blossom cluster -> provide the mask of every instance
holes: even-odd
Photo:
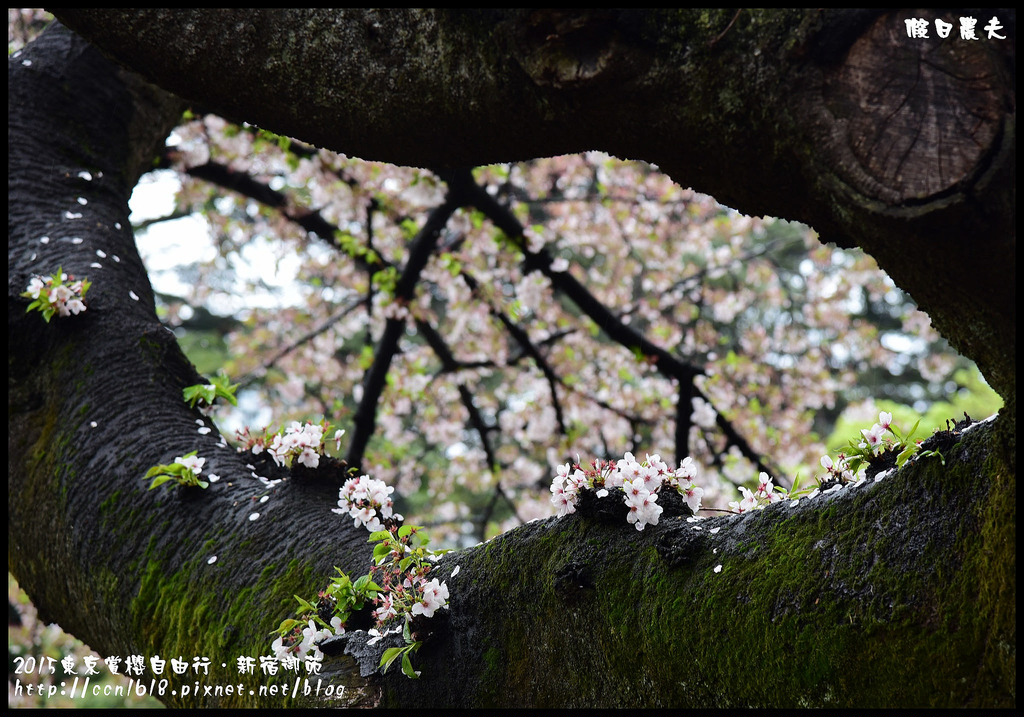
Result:
[[[828,455],[821,456],[820,463],[827,473],[827,481],[836,481],[842,484],[853,482],[855,478],[852,470],[851,470],[845,454],[840,453],[834,462]]]
[[[340,616],[334,616],[331,620],[331,628],[319,627],[313,619],[309,619],[307,625],[301,628],[301,637],[297,634],[285,645],[285,640],[291,636],[283,634],[278,636],[273,642],[271,648],[276,658],[280,661],[295,659],[303,660],[307,658],[318,661],[323,659],[323,654],[319,648],[319,643],[328,637],[345,634],[345,629]],[[297,626],[292,632],[299,633]]]
[[[870,429],[862,429],[861,432],[864,440],[859,443],[859,447],[863,449],[870,449],[873,453],[877,453],[885,447],[884,437],[886,432],[892,431],[892,414],[887,412],[879,412],[879,422],[874,424]]]
[[[338,508],[332,509],[332,512],[353,518],[355,527],[365,526],[372,532],[383,530],[383,520],[390,518],[401,521],[404,517],[393,512],[393,502],[390,496],[394,488],[386,485],[383,481],[372,479],[367,475],[348,479],[339,490]]]
[[[446,605],[449,595],[447,584],[436,579],[427,580],[424,573],[417,570],[407,575],[399,582],[394,581],[394,577],[402,577],[398,572],[393,578],[385,572],[382,581],[386,590],[377,597],[378,605],[372,614],[379,628],[396,618],[408,615],[413,616],[421,615],[427,618],[433,617],[435,611]]]
[[[778,502],[788,498],[788,494],[782,488],[776,488],[767,473],[760,471],[757,489],[753,491],[743,486],[738,487],[743,497],[740,501],[733,501],[728,504],[730,509],[738,513],[742,513],[757,509],[761,509],[772,503]]]
[[[375,564],[370,572],[381,587],[375,601],[378,607],[372,612],[378,627],[370,632],[375,637],[370,641],[371,645],[388,633],[386,626],[389,622],[403,618],[406,626],[417,616],[432,618],[437,610],[447,605],[449,591],[446,583],[435,578],[429,578],[429,574],[441,553],[426,549],[429,539],[420,528],[413,526],[404,526],[390,530],[374,532],[369,539],[381,541],[374,550]],[[407,636],[406,643],[413,644],[412,636]],[[450,575],[455,576],[459,570],[457,565]]]
[[[379,664],[383,671],[401,657],[402,671],[412,679],[420,675],[412,666],[409,656],[422,645],[422,636],[414,636],[411,626],[416,617],[430,618],[448,604],[449,592],[446,582],[428,576],[442,551],[427,550],[429,539],[419,527],[403,526],[372,532],[369,541],[378,543],[373,552],[374,564],[369,574],[353,581],[341,569],[326,590],[320,592],[315,605],[296,596],[304,612],[301,620],[289,619],[283,622],[271,647],[278,660],[301,659],[322,660],[318,642],[331,636],[345,634],[345,621],[370,601],[377,606],[371,614],[377,624],[368,631],[367,645],[373,645],[390,634],[402,633],[405,646],[385,649]],[[372,482],[364,476],[349,482],[364,487]],[[324,609],[333,613],[328,626]],[[458,574],[460,566],[456,566],[450,577]]]
[[[204,489],[208,487],[209,483],[218,481],[220,477],[213,474],[209,474],[209,482],[199,478],[207,459],[198,456],[195,450],[183,456],[175,457],[174,462],[168,465],[160,465],[154,466],[148,470],[144,477],[145,479],[154,478],[150,486],[151,489],[172,481],[184,486],[197,486]]]
[[[891,413],[883,411],[878,415],[878,421],[869,428],[860,430],[860,439],[849,443],[845,452],[840,453],[834,462],[828,455],[821,457],[820,464],[827,472],[827,481],[835,481],[843,485],[863,479],[863,475],[857,478],[861,468],[887,453],[895,457],[895,467],[900,467],[915,455],[933,455],[933,452],[920,453],[920,441],[912,440],[921,421],[919,420],[905,436],[894,423]]]
[[[91,284],[87,279],[77,279],[59,270],[56,274],[46,277],[36,275],[31,278],[26,290],[21,296],[34,299],[25,311],[37,309],[42,312],[47,323],[55,313],[62,317],[78,314],[86,310],[84,296]]]
[[[446,583],[433,579],[429,581],[420,578],[417,587],[421,597],[412,605],[411,614],[416,615],[422,615],[428,618],[432,617],[436,610],[446,605],[449,595]]]
[[[185,456],[180,457],[176,457],[174,462],[183,466],[197,476],[201,473],[206,460],[205,458],[200,457],[193,452]]]
[[[251,436],[248,427],[237,434],[242,444],[240,450],[250,450],[255,456],[266,450],[278,466],[290,466],[293,460],[310,468],[318,468],[320,456],[326,453],[324,435],[331,425],[324,421],[318,424],[310,422],[303,424],[296,421],[274,434],[266,434],[259,436]],[[337,430],[332,438],[339,448],[344,430]]]
[[[422,644],[423,636],[419,625],[413,632],[413,622],[417,617],[432,618],[437,610],[448,605],[449,591],[446,583],[428,576],[440,553],[425,548],[429,540],[420,528],[411,525],[373,533],[370,539],[381,541],[374,550],[375,565],[370,571],[381,584],[375,600],[377,607],[373,614],[378,626],[369,630],[371,638],[366,645],[372,645],[392,633],[402,633],[405,646],[388,647],[381,656],[379,666],[385,674],[391,664],[400,659],[403,672],[411,679],[419,678],[420,673],[413,668],[410,657]],[[460,571],[457,565],[450,574],[453,578]]]
[[[680,493],[693,513],[700,511],[703,489],[695,485],[696,466],[690,457],[685,458],[676,469],[672,469],[657,455],[648,455],[644,461],[638,460],[628,451],[621,460],[615,461],[594,461],[586,471],[578,463],[573,466],[567,463],[558,468],[550,489],[552,494],[551,501],[560,516],[574,513],[581,489],[595,490],[598,497],[604,497],[612,490],[622,490],[624,502],[629,509],[627,520],[640,532],[647,524],[656,525],[664,508],[657,503],[659,491],[666,486]]]

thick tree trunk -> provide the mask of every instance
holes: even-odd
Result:
[[[463,97],[458,112],[410,80],[405,100],[420,102],[411,117],[440,117],[436,136],[447,136],[456,117],[472,142],[451,157],[464,164],[597,147],[653,159],[680,178],[705,176],[739,207],[819,221],[844,241],[923,248],[930,238],[940,250],[920,257],[891,252],[895,264],[919,262],[942,288],[960,271],[972,300],[935,296],[941,330],[971,322],[961,342],[1008,401],[997,423],[971,431],[939,461],[918,461],[879,483],[759,513],[690,523],[668,518],[641,533],[595,514],[541,521],[446,559],[439,565],[451,588],[451,608],[416,658],[422,679],[359,676],[377,655],[350,639],[349,654],[328,658],[321,681],[346,690],[337,705],[550,706],[1013,706],[1015,702],[1015,494],[1012,188],[1013,104],[994,113],[997,130],[942,188],[895,181],[885,166],[870,168],[883,189],[828,158],[843,142],[812,154],[805,141],[828,124],[823,103],[803,126],[807,97],[783,99],[778,82],[814,75],[820,84],[810,97],[844,97],[843,59],[885,25],[870,15],[851,37],[831,28],[828,14],[767,16],[695,15],[654,41],[645,15],[621,28],[619,15],[447,15],[412,13],[381,18],[505,27],[505,42],[478,46],[472,32],[381,29],[366,19],[354,24],[365,36],[346,53],[384,42],[394,64],[409,47],[473,49],[466,78],[491,77]],[[153,296],[127,226],[127,197],[183,105],[108,63],[59,26],[9,62],[9,566],[41,611],[107,655],[209,656],[214,662],[268,653],[269,632],[337,566],[359,573],[369,564],[365,535],[330,513],[338,485],[328,477],[296,477],[268,491],[236,453],[196,431],[199,417],[181,401],[181,388],[199,379],[155,314]],[[19,296],[31,275],[58,269],[93,280],[86,314],[45,324]],[[402,113],[394,97],[374,110],[320,117],[338,142],[275,122],[236,108],[238,117],[354,153],[384,145],[367,120]],[[205,491],[147,490],[146,469],[198,448],[222,480]],[[244,693],[204,698],[162,695],[171,704],[274,706],[317,699],[251,695],[267,678],[242,678]],[[615,90],[648,98],[654,130],[627,132],[626,115],[582,121],[589,111],[611,112]],[[234,59],[230,38],[235,22],[213,25],[226,44],[221,76],[270,42],[281,18],[245,24],[265,35]],[[203,86],[193,66],[179,73],[209,105],[245,97],[244,83]],[[629,73],[673,64],[683,85],[666,99]],[[505,86],[507,110],[526,114],[487,128],[489,92]],[[309,27],[349,33],[354,21],[313,16],[288,26],[298,39]],[[978,262],[960,250],[974,215],[988,233]],[[748,74],[749,92],[768,86],[758,112],[737,88],[736,74]],[[1000,56],[984,54],[998,96],[1013,97],[1000,78]],[[321,116],[317,103],[286,94],[293,114]],[[159,43],[136,27],[138,47],[203,47],[182,40]],[[250,95],[275,96],[272,63]],[[425,164],[423,135],[416,149],[389,159]],[[171,24],[184,31],[212,24],[180,16]],[[286,53],[282,70],[299,72],[304,61]],[[771,75],[783,60],[799,67],[796,75]],[[214,664],[209,683],[236,682]],[[104,32],[115,33],[121,25],[106,15]],[[915,269],[906,288],[924,291]],[[769,181],[783,170],[792,187]],[[836,99],[832,113],[855,112]],[[650,56],[640,63],[636,37]],[[739,73],[729,57],[749,64]],[[750,119],[751,137],[738,131]]]
[[[244,459],[211,434],[198,434],[200,416],[182,401],[181,388],[201,381],[170,333],[156,319],[153,294],[129,227],[127,202],[138,176],[147,170],[169,131],[181,120],[182,102],[116,68],[89,45],[63,28],[52,29],[9,63],[10,182],[9,191],[9,567],[47,620],[55,621],[105,655],[213,656],[267,654],[269,632],[295,608],[293,594],[312,595],[337,566],[359,572],[368,565],[367,537],[329,511],[337,499],[338,482],[289,481],[270,491],[254,478]],[[19,296],[33,273],[50,274],[59,269],[92,280],[85,313],[47,323]],[[147,469],[196,449],[207,459],[206,470],[224,478],[206,490],[148,490]],[[358,684],[349,693],[357,700]]]

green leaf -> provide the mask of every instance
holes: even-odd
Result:
[[[897,467],[901,467],[917,452],[919,447],[915,444],[910,444],[897,456],[896,463]]]
[[[361,350],[358,364],[361,370],[368,370],[373,363],[374,357],[374,352],[372,346],[364,345]]]
[[[402,657],[402,668],[407,677],[411,679],[418,679],[419,675],[414,671],[408,652],[405,652]]]
[[[402,653],[405,648],[397,647],[393,647],[385,650],[381,658],[379,665],[382,669],[382,673],[386,674],[387,671],[393,661]]]
[[[922,420],[919,418],[905,438],[904,441],[909,444],[911,443],[912,439],[918,428]]]
[[[183,399],[194,407],[200,400],[209,405],[213,405],[217,397],[222,397],[233,405],[238,405],[234,394],[239,386],[230,384],[229,379],[224,374],[219,374],[206,383],[189,386],[183,389]]]
[[[379,564],[391,551],[390,546],[386,543],[380,543],[374,548],[373,555],[374,561]]]
[[[400,228],[407,239],[411,239],[416,236],[419,230],[418,224],[412,218],[407,218],[400,223]]]
[[[922,451],[920,454],[921,457],[937,457],[940,461],[943,466],[945,465],[945,460],[943,455],[939,451],[931,450],[926,451]]]
[[[149,488],[151,490],[169,481],[177,479],[175,476],[164,474],[166,475],[161,475],[154,479]]]
[[[371,533],[368,539],[368,542],[375,542],[387,539],[391,537],[391,533],[386,530],[374,531],[376,532]]]
[[[364,593],[368,591],[368,585],[374,585],[371,581],[371,575],[367,574],[356,580],[353,586],[354,591],[360,593]]]
[[[215,398],[216,392],[216,388],[206,384],[196,384],[182,389],[183,399],[193,407],[201,400],[208,404],[212,404]]]
[[[238,388],[238,384],[231,384],[229,379],[225,374],[221,373],[211,379],[211,384],[215,385],[216,395],[222,397],[233,405],[237,406],[237,401],[235,394]]]
[[[404,525],[398,529],[398,537],[405,537],[409,535],[413,532],[413,526],[408,525]]]
[[[798,492],[801,481],[801,474],[798,472],[794,477],[793,482],[788,492],[788,495],[791,496]]]
[[[283,621],[278,629],[277,633],[270,633],[273,634],[284,634],[290,631],[295,627],[302,624],[300,621],[290,618]]]
[[[167,473],[169,466],[163,465],[158,465],[149,469],[144,476],[144,478],[149,478],[155,475]]]
[[[316,608],[308,602],[302,598],[297,595],[294,596],[299,603],[303,610],[309,612],[316,612]]]

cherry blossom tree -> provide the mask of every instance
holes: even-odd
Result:
[[[807,228],[770,220],[753,221],[678,186],[646,165],[620,162],[596,153],[477,170],[473,181],[496,200],[449,218],[447,246],[431,256],[409,308],[373,284],[408,258],[408,233],[444,202],[444,183],[432,173],[352,160],[205,117],[177,130],[167,159],[188,178],[175,217],[216,205],[232,209],[209,214],[219,253],[187,270],[202,278],[171,304],[170,323],[188,327],[196,305],[229,304],[236,289],[223,267],[259,237],[287,236],[279,252],[306,256],[299,273],[312,279],[301,306],[249,311],[231,327],[228,371],[246,386],[255,386],[279,419],[325,415],[331,418],[376,414],[355,428],[357,446],[345,458],[412,495],[426,485],[428,500],[416,522],[449,522],[467,531],[470,544],[486,538],[487,522],[502,514],[501,530],[551,513],[548,488],[552,464],[581,452],[606,459],[629,450],[700,458],[706,505],[725,501],[761,468],[781,477],[808,470],[825,450],[813,429],[865,380],[867,365],[890,375],[895,366],[908,363],[923,387],[945,385],[959,362],[884,274],[863,254],[822,246]],[[381,392],[367,397],[362,385],[386,320],[405,316],[405,332]],[[503,222],[552,254],[549,271],[530,270],[530,258],[494,226]],[[886,349],[880,336],[893,331],[923,347],[911,355]],[[340,263],[323,248],[339,246],[356,260]]]
[[[808,220],[828,241],[867,248],[929,313],[935,326],[978,365],[1007,403],[995,425],[974,433],[941,470],[921,462],[857,496],[706,526],[722,543],[681,522],[626,532],[585,515],[533,523],[459,556],[461,575],[446,560],[451,609],[423,651],[423,671],[453,669],[443,683],[368,676],[366,652],[332,658],[325,673],[347,688],[346,704],[882,704],[904,672],[893,668],[852,685],[840,666],[876,651],[851,647],[852,634],[880,635],[888,604],[910,652],[971,655],[978,672],[946,704],[1006,704],[1013,661],[994,645],[1012,635],[1013,518],[992,508],[1013,499],[1013,380],[1012,180],[1013,131],[1007,131],[1006,45],[989,43],[960,57],[928,42],[927,86],[973,101],[975,124],[964,124],[950,103],[895,82],[881,104],[906,94],[912,114],[879,116],[844,101],[851,92],[869,93],[872,74],[919,65],[897,52],[903,17],[868,13],[693,14],[657,24],[657,14],[604,12],[365,13],[171,16],[62,10],[62,20],[194,108],[171,149],[160,148],[189,105],[113,65],[59,26],[10,60],[12,148],[10,198],[11,492],[36,499],[10,503],[11,567],[40,607],[105,653],[256,650],[293,592],[306,593],[336,564],[353,571],[368,555],[363,533],[340,526],[328,510],[342,477],[294,472],[272,492],[181,398],[181,388],[202,380],[162,325],[127,223],[126,196],[153,159],[234,193],[214,198],[204,184],[185,184],[185,207],[206,207],[225,255],[267,232],[306,249],[304,304],[273,315],[254,311],[235,335],[232,373],[300,413],[346,422],[348,466],[371,471],[410,495],[424,490],[439,515],[469,500],[480,522],[517,523],[552,512],[536,489],[576,449],[607,458],[633,448],[699,458],[723,493],[733,466],[785,482],[793,466],[815,462],[813,419],[853,382],[852,365],[894,361],[876,339],[877,324],[848,314],[882,302],[893,286],[858,256],[818,245],[812,231],[777,220],[749,219],[673,183],[689,179],[740,211]],[[290,38],[306,33],[305,51],[327,52],[336,38],[366,78],[390,76],[365,59],[407,57],[400,112],[379,110],[380,86],[343,71],[329,80],[278,75]],[[20,296],[40,264],[92,278],[87,312],[39,327]],[[760,606],[745,632],[784,627],[768,645],[735,637],[727,659],[699,647],[687,679],[655,677],[686,645],[718,643],[730,618],[693,607],[732,601]],[[147,469],[198,449],[219,480],[208,493],[147,492],[141,478]],[[607,671],[619,636],[637,631],[639,670],[656,688],[642,695]],[[912,127],[940,128],[950,112],[960,133],[922,136],[963,149],[935,175],[933,154],[899,144]],[[964,621],[964,590],[983,574],[986,596],[956,638],[908,615],[923,603],[947,620]],[[579,664],[600,682],[574,678],[569,695],[545,681],[555,665]],[[636,104],[608,102],[615,94],[655,105],[651,132],[631,132]],[[529,162],[521,159],[594,148],[656,162],[662,170],[593,153]],[[677,90],[680,77],[722,87],[708,104]],[[40,510],[55,517],[60,542],[41,557]],[[890,316],[905,334],[932,339],[920,314]],[[361,156],[432,168],[428,172],[358,162],[302,141]],[[417,73],[420,56],[451,71],[447,86]],[[725,665],[760,659],[751,687]],[[842,625],[824,647],[800,636],[825,625]],[[935,578],[936,549],[959,566],[956,577]],[[784,679],[778,661],[795,653],[807,671]],[[798,551],[804,558],[773,578],[767,567]],[[109,610],[84,610],[74,591],[93,593]],[[209,111],[257,123],[277,135],[221,121]],[[983,229],[983,249],[963,243],[967,225]],[[216,276],[206,271],[194,302],[216,291]],[[880,548],[891,571],[866,579]],[[674,123],[696,132],[690,143],[670,140]],[[319,89],[346,86],[345,108]],[[73,590],[47,594],[56,570]],[[287,69],[324,68],[313,53]],[[902,164],[875,163],[891,143]],[[909,509],[925,543],[907,539]],[[878,137],[870,153],[844,137]],[[502,28],[479,45],[473,26]],[[924,703],[909,691],[893,698],[902,705]],[[458,113],[443,92],[459,84]],[[651,32],[664,25],[680,32],[675,40]],[[235,695],[219,704],[267,704]],[[865,60],[888,47],[884,68]],[[823,508],[836,524],[822,535]],[[953,475],[965,490],[940,489]],[[756,58],[784,58],[780,70]],[[957,61],[972,73],[945,73]]]

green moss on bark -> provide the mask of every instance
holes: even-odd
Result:
[[[918,459],[882,481],[744,515],[715,517],[693,523],[672,516],[638,534],[627,523],[596,520],[581,514],[530,524],[457,556],[463,570],[448,583],[452,598],[450,625],[419,652],[422,685],[385,677],[384,706],[412,703],[451,707],[844,707],[1013,706],[1015,653],[1013,514],[1006,507],[1015,494],[998,451],[993,451],[991,426],[971,430],[946,456],[946,465],[934,458]]]
[[[151,655],[169,656],[178,655],[210,657],[215,664],[211,666],[211,675],[231,676],[247,687],[247,693],[224,698],[213,702],[204,700],[204,706],[231,707],[252,707],[266,704],[266,700],[259,697],[259,688],[268,685],[289,685],[295,680],[295,673],[284,672],[273,678],[266,677],[257,670],[255,676],[236,675],[232,664],[235,657],[270,655],[271,632],[277,625],[254,625],[260,618],[278,608],[282,618],[294,611],[294,594],[308,595],[318,581],[310,567],[295,560],[283,568],[273,565],[266,566],[255,584],[224,594],[214,594],[198,588],[194,576],[198,570],[223,568],[230,561],[226,559],[207,567],[205,555],[197,555],[175,573],[166,573],[162,563],[151,559],[144,571],[138,596],[132,601],[131,610],[136,629],[146,639],[143,647]],[[194,706],[196,702],[165,694],[161,699],[170,706]],[[230,673],[225,673],[219,663],[228,660]]]

